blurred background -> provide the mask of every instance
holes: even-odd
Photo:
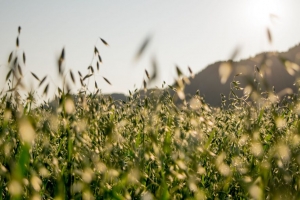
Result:
[[[235,60],[245,59],[264,51],[286,51],[300,42],[300,27],[297,19],[300,19],[300,1],[294,0],[207,0],[182,2],[178,0],[166,1],[101,1],[32,1],[28,2],[20,1],[0,1],[0,26],[1,30],[0,39],[0,71],[3,76],[0,82],[1,87],[5,84],[5,76],[8,70],[7,62],[10,52],[16,48],[15,44],[18,26],[22,27],[20,38],[20,49],[26,52],[26,66],[22,66],[26,77],[32,85],[37,84],[30,73],[32,71],[41,78],[46,75],[50,75],[53,83],[57,83],[58,72],[57,61],[63,48],[65,48],[66,60],[66,69],[72,69],[77,79],[77,87],[71,88],[75,93],[80,87],[77,71],[87,74],[94,54],[94,45],[98,48],[103,61],[100,65],[100,72],[93,77],[97,82],[103,93],[123,93],[128,94],[128,90],[138,89],[142,88],[145,68],[152,74],[151,59],[156,58],[159,69],[159,78],[151,85],[160,87],[163,81],[172,84],[176,75],[175,65],[179,65],[183,72],[188,75],[187,65],[196,73],[202,70],[208,65],[217,61],[230,59],[233,52],[237,49],[239,50]],[[135,62],[134,58],[139,48],[147,37],[151,37],[149,45],[139,60]],[[110,46],[105,46],[99,39],[99,36],[108,42]],[[272,41],[270,42],[267,35],[267,28],[271,33]],[[101,77],[106,77],[113,85],[107,84]],[[90,80],[90,87],[94,87],[94,82]],[[54,90],[50,83],[50,89]]]

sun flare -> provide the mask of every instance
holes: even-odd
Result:
[[[282,14],[282,6],[280,1],[276,0],[250,0],[252,1],[247,1],[246,10],[247,17],[251,24],[256,26],[263,27],[269,27],[271,24],[276,23],[277,19],[278,21],[279,19]]]

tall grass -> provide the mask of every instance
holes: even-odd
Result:
[[[76,95],[70,95],[68,88],[71,82],[65,81],[56,94],[56,106],[50,106],[45,103],[39,106],[35,105],[35,97],[30,91],[25,100],[17,95],[21,84],[15,81],[19,77],[17,73],[19,59],[11,64],[13,57],[9,61],[11,74],[7,75],[7,81],[11,80],[10,88],[2,94],[0,112],[0,198],[7,199],[169,199],[300,199],[300,177],[299,173],[300,157],[300,124],[299,119],[300,107],[298,95],[294,95],[280,101],[274,93],[268,92],[269,96],[255,95],[263,93],[253,86],[251,94],[240,97],[234,92],[241,89],[238,81],[232,79],[230,97],[228,101],[222,96],[223,102],[220,108],[211,108],[199,94],[194,95],[190,100],[186,100],[182,93],[184,86],[181,70],[177,68],[178,78],[176,87],[171,86],[183,100],[183,106],[174,105],[174,96],[169,89],[151,90],[144,95],[142,91],[131,92],[126,101],[115,100],[101,94],[97,89],[95,93],[88,92],[84,82],[90,77],[81,78],[82,90]],[[58,61],[59,72],[63,80],[67,73],[75,83],[75,78],[71,71],[65,71],[63,67],[64,49]],[[47,93],[47,85],[42,92]],[[252,97],[252,102],[247,100]]]

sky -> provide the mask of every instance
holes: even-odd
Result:
[[[5,84],[5,77],[8,70],[7,62],[10,52],[16,49],[16,42],[18,25],[22,27],[21,34],[19,38],[20,43],[19,52],[25,51],[26,57],[26,65],[22,67],[25,79],[33,86],[38,84],[29,72],[33,72],[41,78],[46,75],[52,91],[59,85],[57,61],[63,48],[65,49],[65,70],[72,70],[78,83],[71,89],[76,92],[80,87],[77,71],[81,71],[84,75],[88,73],[88,66],[93,64],[94,47],[98,48],[103,61],[98,72],[90,80],[89,87],[92,92],[95,79],[102,93],[123,93],[128,94],[128,90],[140,89],[146,77],[144,71],[145,69],[152,73],[152,59],[156,60],[158,65],[159,77],[151,86],[161,87],[162,83],[172,84],[176,76],[175,66],[178,65],[184,73],[188,75],[188,65],[196,74],[208,65],[221,60],[228,60],[236,48],[240,51],[234,60],[245,59],[264,51],[285,51],[292,47],[300,42],[299,10],[300,6],[300,0],[191,0],[187,1],[171,0],[162,1],[116,0],[109,1],[99,0],[81,1],[77,0],[27,1],[16,0],[14,1],[0,1],[0,77],[0,87]],[[143,42],[148,37],[152,38],[143,55],[136,61],[135,56]],[[272,36],[272,42],[270,43],[267,36],[267,27],[270,31]],[[107,41],[110,46],[105,46],[99,39],[100,37]],[[107,84],[102,77],[107,78],[113,85]],[[38,92],[44,90],[40,88]]]

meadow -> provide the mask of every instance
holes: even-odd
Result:
[[[271,89],[260,87],[263,83],[259,78],[259,68],[253,70],[252,83],[247,86],[250,92],[238,96],[238,91],[244,91],[237,79],[231,80],[231,93],[226,97],[221,94],[222,104],[219,108],[211,107],[198,92],[188,98],[184,93],[184,87],[188,82],[188,78],[177,68],[178,79],[176,84],[160,89],[147,89],[147,85],[154,77],[145,72],[149,80],[144,80],[144,90],[131,91],[126,101],[116,100],[102,94],[95,83],[95,92],[89,92],[86,86],[87,81],[92,77],[97,65],[89,67],[90,73],[85,76],[78,75],[82,86],[78,94],[70,94],[68,90],[77,79],[71,71],[63,68],[64,49],[58,61],[58,70],[64,86],[57,88],[55,106],[47,102],[40,104],[36,103],[36,97],[32,92],[24,93],[21,64],[26,64],[26,53],[15,50],[8,58],[9,71],[6,77],[8,87],[2,91],[0,101],[0,199],[7,199],[169,199],[300,199],[300,177],[299,173],[300,159],[300,106],[298,94],[287,95],[281,98]],[[39,82],[38,86],[43,85],[43,94],[48,94],[49,83],[44,86],[46,78],[41,79],[32,72],[32,78]],[[102,60],[96,47],[94,53],[95,59]],[[147,45],[147,39],[138,53],[139,56]],[[19,48],[19,38],[15,43]],[[109,85],[109,79],[104,78]],[[102,39],[103,44],[108,43]]]

